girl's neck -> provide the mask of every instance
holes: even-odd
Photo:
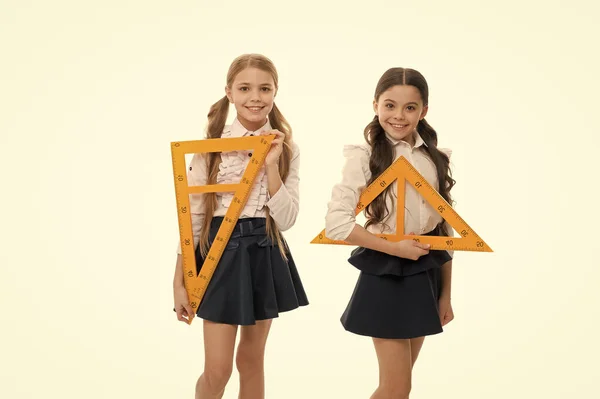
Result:
[[[265,118],[262,122],[252,122],[248,121],[243,118],[238,117],[238,120],[243,127],[249,131],[253,132],[256,131],[262,127],[267,123],[268,119],[269,118]]]
[[[415,136],[416,134],[414,130],[412,133],[401,139],[396,139],[392,136],[386,132],[386,136],[390,139],[392,143],[397,143],[401,141],[407,143],[411,148],[415,146],[416,141]]]

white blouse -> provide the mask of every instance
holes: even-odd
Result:
[[[292,156],[288,176],[285,182],[273,196],[269,195],[265,165],[260,168],[249,197],[239,219],[251,217],[266,217],[268,211],[280,231],[286,231],[294,225],[299,211],[299,164],[300,158],[299,147],[292,141]],[[217,177],[217,184],[238,184],[252,156],[252,151],[240,150],[221,153],[221,160]],[[200,153],[193,156],[187,173],[189,186],[207,185],[207,174],[206,153]],[[195,248],[198,244],[204,218],[204,194],[190,194],[190,205]],[[221,138],[241,137],[257,135],[264,131],[273,130],[269,122],[256,131],[248,131],[236,118],[231,125],[225,126]],[[215,217],[225,215],[234,195],[234,192],[216,192],[218,206],[214,213]],[[181,245],[179,244],[177,251],[181,254]]]
[[[345,145],[343,152],[346,159],[342,172],[342,180],[333,187],[331,198],[326,216],[326,237],[335,240],[346,240],[355,226],[355,210],[361,194],[371,176],[369,161],[371,150],[369,144],[365,143],[360,145]],[[432,231],[443,219],[420,195],[413,186],[406,181],[405,200],[405,210],[403,234],[408,234],[412,232],[418,235]],[[435,165],[424,149],[426,145],[417,132],[414,147],[404,141],[395,140],[388,135],[388,139],[394,148],[395,154],[394,161],[403,155],[433,187],[438,187],[438,179]],[[369,226],[368,230],[375,234],[396,234],[397,194],[397,180],[392,183],[392,195],[387,196],[386,203],[389,213],[382,223]],[[450,157],[451,149],[438,149]],[[454,236],[454,230],[446,223],[449,233]],[[454,251],[448,251],[452,256]]]

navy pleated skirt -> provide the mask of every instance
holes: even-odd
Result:
[[[353,293],[345,311],[340,320],[346,330],[356,334],[378,338],[395,339],[405,339],[437,334],[443,331],[440,320],[438,303],[441,291],[441,266],[452,259],[447,251],[432,250],[426,255],[415,261],[390,255],[358,246],[352,253],[348,261],[361,271]]]
[[[244,218],[238,220],[230,239],[210,281],[201,303],[196,313],[200,318],[219,323],[238,325],[253,325],[258,320],[277,318],[279,313],[289,311],[308,304],[308,300],[291,253],[285,241],[287,261],[282,257],[277,242],[273,243],[266,233],[266,218]],[[213,217],[208,239],[211,245],[223,220],[223,217]],[[196,251],[196,262],[199,274],[204,260],[198,247]]]

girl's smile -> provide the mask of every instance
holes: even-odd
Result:
[[[412,145],[414,144],[414,133],[420,120],[424,118],[427,112],[428,107],[424,106],[419,90],[415,87],[410,85],[395,85],[380,95],[373,105],[381,125],[387,134],[395,140],[402,140]]]

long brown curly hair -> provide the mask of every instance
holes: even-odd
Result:
[[[449,157],[437,148],[438,141],[436,130],[423,118],[417,125],[417,131],[427,145],[422,147],[429,156],[435,165],[439,183],[438,192],[448,203],[453,204],[450,192],[456,181],[452,177],[449,162]],[[380,176],[394,161],[394,151],[386,137],[385,132],[376,115],[373,119],[364,129],[364,136],[371,149],[369,164],[371,174],[369,185]],[[428,85],[423,75],[414,69],[406,68],[390,68],[381,76],[376,87],[374,98],[377,103],[381,94],[396,85],[409,85],[415,87],[419,90],[424,107],[428,105],[428,98],[429,92]],[[367,217],[366,227],[384,222],[389,215],[389,210],[386,206],[386,198],[390,193],[391,185],[364,209]],[[445,225],[441,223],[439,227],[443,235],[449,235]]]

